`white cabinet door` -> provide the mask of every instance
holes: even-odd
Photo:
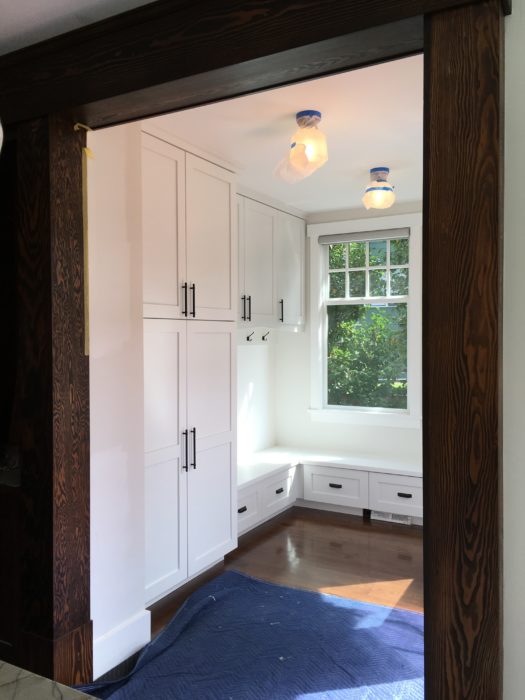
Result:
[[[275,256],[277,312],[279,321],[279,325],[296,327],[305,324],[305,223],[302,219],[280,211],[275,239]]]
[[[217,320],[236,320],[237,298],[237,251],[236,230],[237,208],[235,196],[235,178],[232,173],[203,159],[186,153],[186,217],[187,239],[187,278],[190,294],[190,314],[198,319]]]
[[[186,273],[185,228],[185,153],[179,149],[147,134],[142,133],[143,253],[143,292],[144,316],[155,318],[181,318],[184,303],[182,288]]]
[[[277,210],[248,198],[244,198],[244,219],[243,223],[244,243],[244,289],[242,294],[246,296],[247,321],[255,325],[268,326],[275,325],[276,317],[274,274],[274,239],[278,215]]]
[[[145,491],[146,603],[149,603],[170,591],[187,578],[187,471],[187,444],[183,435],[186,425],[186,322],[155,319],[145,319],[144,324],[144,405],[145,445]]]
[[[247,321],[247,304],[245,288],[245,239],[244,235],[245,227],[244,219],[245,203],[245,197],[237,194],[237,219],[238,241],[238,312],[237,317],[239,321],[243,322]]]
[[[235,547],[237,542],[235,422],[236,418],[235,401],[236,390],[235,363],[236,330],[234,324],[227,323],[194,321],[188,323],[188,399],[188,426],[190,430],[190,466],[188,476],[188,564],[190,577],[218,560]]]

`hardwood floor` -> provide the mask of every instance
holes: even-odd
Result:
[[[268,523],[240,538],[238,549],[226,557],[224,564],[220,564],[152,606],[152,634],[157,634],[168,622],[191,592],[226,569],[233,569],[270,582],[332,594],[347,598],[419,611],[423,611],[423,556],[422,529],[372,521],[367,522],[358,517],[324,512],[295,507]]]

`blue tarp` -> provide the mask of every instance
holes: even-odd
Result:
[[[260,581],[229,570],[193,593],[162,633],[144,649],[132,673],[124,679],[108,684],[94,684],[80,688],[98,698],[116,700],[274,700],[286,699],[307,700],[421,700],[423,696],[423,616],[418,613],[358,602],[338,597],[284,587]]]

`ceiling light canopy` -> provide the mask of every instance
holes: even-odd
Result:
[[[318,110],[304,110],[296,114],[296,120],[299,128],[292,137],[289,154],[279,163],[275,171],[276,176],[289,183],[294,183],[309,176],[328,161],[326,138],[318,126],[322,116]]]
[[[395,200],[395,196],[394,187],[387,180],[390,171],[389,167],[381,166],[370,169],[370,182],[365,191],[362,201],[367,210],[371,208],[378,209],[385,209],[391,207]]]

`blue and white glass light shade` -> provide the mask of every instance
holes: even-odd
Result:
[[[328,156],[326,138],[322,131],[317,126],[321,119],[321,112],[314,110],[304,110],[296,114],[296,120],[299,128],[292,137],[288,154],[278,165],[275,171],[275,175],[287,182],[292,183],[306,178],[327,162]]]
[[[370,182],[366,189],[362,202],[367,210],[371,208],[378,209],[385,209],[391,207],[395,201],[395,194],[393,185],[390,184],[387,179],[390,171],[388,167],[383,166],[370,169]]]

